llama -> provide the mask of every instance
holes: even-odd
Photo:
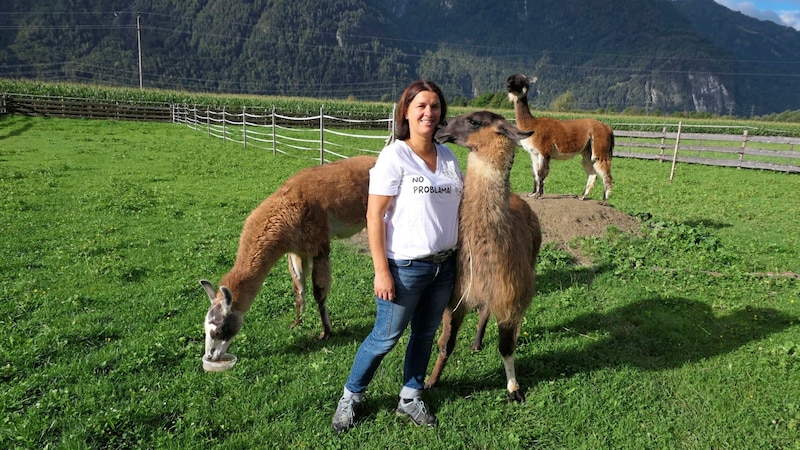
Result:
[[[286,253],[295,295],[296,319],[292,327],[301,323],[305,305],[305,287],[306,275],[310,268],[314,295],[322,323],[322,332],[318,339],[329,339],[332,330],[326,303],[331,284],[330,254],[330,238],[347,238],[365,228],[369,178],[369,170],[374,166],[376,158],[372,156],[357,156],[332,163],[303,169],[289,178],[249,214],[244,224],[234,266],[221,278],[219,292],[208,280],[199,280],[211,302],[205,321],[205,359],[218,362],[242,326],[244,314],[248,311],[264,280],[278,259]]]
[[[536,132],[527,139],[520,140],[520,144],[530,155],[532,162],[532,172],[534,179],[534,188],[530,196],[536,198],[541,198],[544,192],[544,181],[550,171],[550,159],[563,160],[570,159],[579,154],[582,154],[582,165],[588,177],[587,184],[580,198],[582,200],[588,195],[599,173],[603,179],[604,191],[601,204],[605,204],[612,188],[611,163],[614,141],[613,131],[608,125],[592,119],[557,120],[549,117],[534,117],[529,110],[527,95],[530,85],[525,76],[517,74],[507,78],[508,99],[514,104],[516,124],[520,130],[532,130]]]
[[[440,142],[453,142],[469,149],[463,196],[459,212],[459,232],[457,256],[457,272],[453,292],[444,314],[437,361],[426,383],[426,388],[435,386],[455,346],[458,331],[468,310],[480,309],[482,324],[478,328],[479,335],[473,344],[479,343],[485,321],[484,313],[494,315],[499,328],[499,348],[506,374],[509,398],[514,401],[524,401],[524,395],[516,379],[514,357],[519,328],[535,292],[535,266],[542,239],[538,218],[527,203],[511,191],[509,177],[518,141],[532,135],[530,131],[522,132],[498,115],[487,111],[480,111],[450,120],[447,126],[436,131],[436,139]]]

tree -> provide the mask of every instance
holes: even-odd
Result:
[[[571,90],[567,90],[566,92],[560,95],[555,99],[551,103],[550,108],[555,111],[564,112],[570,111],[574,109],[576,105],[576,101],[575,96]]]

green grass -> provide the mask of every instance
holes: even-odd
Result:
[[[800,355],[800,280],[787,276],[766,276],[767,272],[800,272],[798,239],[800,176],[679,164],[674,184],[669,184],[669,164],[616,158],[611,205],[643,220],[637,236],[610,231],[605,238],[573,242],[595,257],[594,267],[576,266],[567,254],[547,245],[538,268],[538,293],[522,327],[517,355],[517,373],[528,398],[525,404],[508,403],[494,324],[490,325],[482,354],[468,352],[476,320],[471,314],[439,388],[425,394],[442,422],[438,430],[418,429],[393,415],[402,367],[402,350],[390,352],[371,386],[362,422],[346,436],[333,436],[330,421],[357,346],[371,328],[374,312],[370,256],[345,241],[333,244],[334,285],[329,301],[335,336],[325,343],[314,340],[321,329],[313,301],[300,328],[289,330],[294,313],[290,281],[282,261],[268,277],[231,349],[240,359],[236,367],[224,373],[202,372],[203,320],[209,301],[196,281],[204,277],[216,282],[232,265],[242,224],[249,211],[291,174],[312,162],[242,147],[172,124],[6,117],[0,120],[0,324],[6,330],[0,343],[0,448],[588,448],[800,448]],[[586,180],[578,161],[554,162],[547,191],[578,194]],[[530,191],[529,157],[520,152],[511,180],[518,191]]]

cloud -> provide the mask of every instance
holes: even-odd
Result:
[[[800,31],[800,10],[786,10],[760,9],[754,3],[747,1],[725,0],[715,0],[720,4],[729,8],[729,9],[741,12],[746,15],[762,20],[769,20],[781,25],[788,26]]]
[[[800,11],[783,11],[780,13],[780,17],[783,23],[784,24],[793,28],[800,31]]]

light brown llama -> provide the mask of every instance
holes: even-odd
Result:
[[[558,120],[547,117],[534,117],[530,112],[527,96],[530,86],[526,76],[517,74],[507,78],[508,98],[514,105],[516,124],[520,130],[531,130],[535,132],[530,138],[520,140],[520,144],[531,156],[534,181],[534,188],[530,196],[540,198],[544,192],[544,181],[550,171],[550,159],[563,160],[569,159],[582,154],[582,165],[588,177],[586,186],[580,198],[582,200],[587,196],[592,188],[598,173],[602,177],[604,188],[602,204],[606,203],[612,189],[611,162],[614,144],[614,134],[609,126],[601,122],[591,119]]]
[[[499,331],[499,348],[506,374],[509,398],[514,401],[524,401],[524,395],[515,377],[514,354],[520,325],[535,293],[535,266],[542,239],[538,218],[527,203],[511,191],[509,177],[518,141],[530,136],[531,132],[522,132],[498,115],[487,111],[481,111],[449,120],[447,126],[436,131],[436,139],[440,142],[453,142],[469,149],[463,196],[459,212],[459,230],[456,279],[452,295],[444,314],[437,361],[426,383],[426,387],[432,387],[437,383],[449,357],[454,349],[458,332],[466,313],[478,308],[482,315],[487,312],[496,318]],[[482,326],[478,330],[482,335]]]
[[[205,359],[218,362],[242,326],[244,315],[250,307],[270,269],[286,253],[295,293],[296,318],[292,328],[301,322],[305,306],[305,287],[306,275],[310,268],[314,295],[322,323],[321,339],[326,339],[331,335],[332,329],[326,303],[331,284],[330,239],[350,237],[365,227],[369,179],[369,171],[374,165],[377,158],[370,156],[357,156],[328,164],[304,169],[293,175],[251,212],[244,224],[234,266],[221,278],[219,291],[208,280],[199,280],[211,302],[205,321]]]

